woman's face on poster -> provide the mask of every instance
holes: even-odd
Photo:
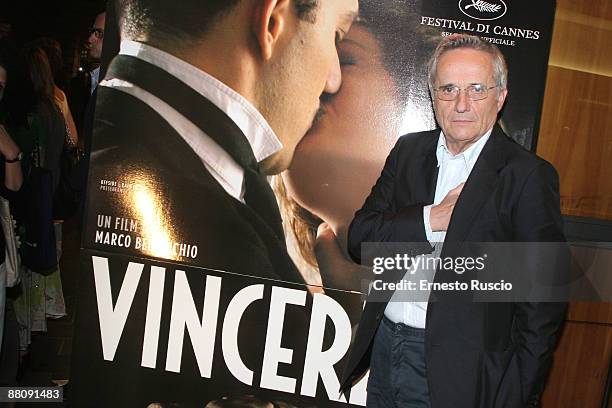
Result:
[[[379,43],[367,29],[355,23],[339,47],[339,55],[342,73],[342,83],[339,92],[323,100],[322,105],[324,113],[298,145],[290,169],[282,174],[289,193],[300,205],[330,224],[335,231],[350,222],[354,213],[362,204],[379,175],[386,157],[397,138],[397,125],[401,113],[393,81],[383,64]]]

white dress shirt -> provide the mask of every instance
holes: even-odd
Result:
[[[256,161],[260,162],[281,149],[282,144],[265,119],[249,101],[220,81],[198,68],[168,53],[146,44],[127,40],[121,42],[119,54],[133,56],[162,69],[178,79],[210,101],[232,119],[246,137],[253,151]],[[170,105],[143,89],[131,83],[119,79],[103,80],[99,85],[113,88],[134,96],[152,108],[178,133],[200,158],[206,168],[227,193],[244,203],[244,171],[240,165],[211,138],[204,132]]]
[[[442,245],[445,239],[446,231],[432,231],[430,223],[431,206],[440,204],[450,191],[467,180],[483,148],[490,136],[492,128],[487,133],[471,146],[460,154],[454,155],[448,150],[444,134],[440,131],[436,152],[439,171],[436,184],[435,196],[433,204],[424,207],[423,211],[424,227],[428,241],[435,247],[433,254],[423,255],[423,257],[432,256],[440,256],[442,249]],[[387,318],[396,323],[402,323],[412,327],[425,328],[427,307],[428,302],[415,302],[403,301],[408,295],[402,295],[401,291],[396,291],[387,306],[384,313]],[[420,270],[407,279],[414,280],[416,276],[426,276],[433,280],[432,271]]]
[[[90,87],[90,96],[94,91],[97,86],[98,86],[101,68],[99,67],[98,67],[93,70],[90,73],[91,82]]]

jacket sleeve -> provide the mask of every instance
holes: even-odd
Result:
[[[529,175],[522,189],[518,204],[513,215],[514,220],[515,242],[556,242],[560,243],[554,257],[536,260],[538,265],[555,264],[546,271],[540,271],[539,282],[552,286],[567,284],[569,277],[569,249],[565,243],[559,199],[559,182],[556,170],[546,162],[541,162]],[[516,303],[514,330],[513,334],[519,362],[523,400],[526,407],[537,407],[552,364],[553,353],[560,335],[567,308],[567,303],[540,302],[531,303]],[[529,245],[527,252],[533,252],[528,256],[550,256],[537,254],[547,253],[536,245]],[[532,273],[539,273],[535,269]],[[535,264],[531,260],[529,264]]]
[[[397,208],[395,193],[396,184],[401,182],[398,172],[398,163],[402,150],[406,148],[405,137],[401,137],[390,153],[387,159],[381,174],[361,209],[357,211],[350,225],[348,235],[348,247],[349,253],[353,260],[359,263],[361,262],[361,244],[365,242],[401,242],[418,243],[412,248],[413,255],[426,253],[430,253],[432,249],[427,240],[423,219],[423,204],[417,204]],[[411,188],[407,184],[405,188]]]

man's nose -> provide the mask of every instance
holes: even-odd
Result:
[[[468,96],[467,90],[462,90],[460,89],[456,99],[455,102],[455,110],[460,113],[470,111],[471,107],[471,101]]]
[[[325,85],[324,92],[328,94],[333,94],[337,93],[340,88],[342,81],[342,77],[339,59],[337,52],[327,77]]]

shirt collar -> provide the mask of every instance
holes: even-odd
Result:
[[[449,160],[462,158],[464,160],[469,172],[473,168],[484,146],[492,133],[492,127],[477,141],[464,151],[457,155],[452,154],[447,147],[446,140],[443,131],[441,131],[438,140],[436,151],[436,155],[439,166]]]
[[[214,104],[233,120],[246,137],[253,151],[256,161],[259,162],[282,149],[282,144],[265,119],[250,102],[238,93],[214,77],[190,64],[168,53],[149,45],[129,40],[123,40],[120,47],[120,54],[138,58],[162,69],[183,82]]]
[[[99,82],[99,78],[101,69],[99,66],[90,72],[91,82],[90,90],[90,94],[94,94],[93,93]]]

